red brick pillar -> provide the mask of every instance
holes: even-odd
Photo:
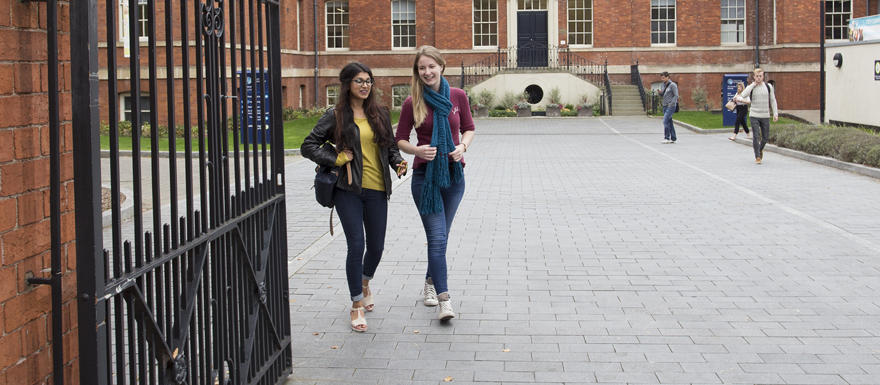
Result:
[[[0,0],[0,384],[52,384],[52,349],[62,344],[52,341],[50,286],[30,286],[25,280],[30,277],[50,278],[50,196],[49,93],[55,91],[48,83],[47,14],[45,2],[22,2],[18,0]],[[61,251],[63,275],[63,340],[66,384],[78,384],[75,291],[75,250],[74,246],[72,148],[70,128],[69,41],[68,4],[64,2],[58,6],[60,107],[61,133]]]

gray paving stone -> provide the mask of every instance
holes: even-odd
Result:
[[[366,315],[370,330],[363,334],[349,331],[344,267],[345,237],[326,234],[326,209],[316,206],[310,189],[313,163],[300,159],[286,163],[291,314],[295,371],[287,383],[438,384],[448,375],[457,383],[501,384],[524,383],[868,383],[880,373],[880,306],[875,299],[880,280],[879,206],[873,204],[880,191],[876,180],[769,153],[764,165],[754,166],[748,147],[728,142],[723,135],[694,135],[684,131],[675,146],[659,145],[660,120],[640,117],[607,117],[584,119],[478,119],[477,137],[467,156],[467,189],[449,238],[448,257],[450,291],[459,316],[448,324],[436,321],[436,309],[422,306],[420,293],[426,267],[424,234],[409,192],[409,176],[398,181],[389,204],[389,224],[383,260],[372,285],[377,298],[377,310]]]

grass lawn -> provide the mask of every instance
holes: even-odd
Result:
[[[705,111],[681,111],[674,114],[673,119],[690,124],[703,129],[731,129],[734,127],[722,127],[722,114]],[[794,120],[782,117],[781,116],[777,122],[771,122],[771,124],[796,124],[801,123]]]
[[[312,117],[287,121],[283,123],[284,141],[285,149],[299,149],[304,139],[310,132],[317,122],[320,117]],[[119,142],[119,149],[124,151],[132,149],[132,137],[120,137]],[[141,139],[141,151],[150,151],[151,139],[148,137]],[[101,145],[101,149],[109,150],[109,136],[103,134],[100,138]],[[160,151],[167,151],[169,142],[167,138],[159,138],[159,147]],[[182,152],[184,148],[184,141],[181,137],[176,140],[176,150]],[[399,115],[399,111],[391,111],[392,124],[398,123]],[[193,151],[198,151],[198,146],[197,138],[193,138]],[[230,132],[229,137],[229,143],[232,143],[232,135]]]

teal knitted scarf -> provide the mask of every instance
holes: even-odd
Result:
[[[463,179],[463,170],[460,162],[453,162],[450,176],[450,170],[448,154],[455,150],[452,138],[448,117],[453,107],[450,97],[450,87],[445,77],[441,77],[441,83],[439,93],[429,87],[425,86],[423,90],[425,102],[433,109],[433,130],[430,145],[437,148],[437,152],[435,158],[427,163],[424,185],[422,189],[420,203],[418,208],[421,215],[437,213],[443,210],[443,204],[440,189],[450,187],[450,182],[459,184]]]

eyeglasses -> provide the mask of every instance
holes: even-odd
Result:
[[[373,84],[373,80],[371,79],[353,79],[353,82],[358,86],[360,86],[366,84],[367,86],[371,86]]]

